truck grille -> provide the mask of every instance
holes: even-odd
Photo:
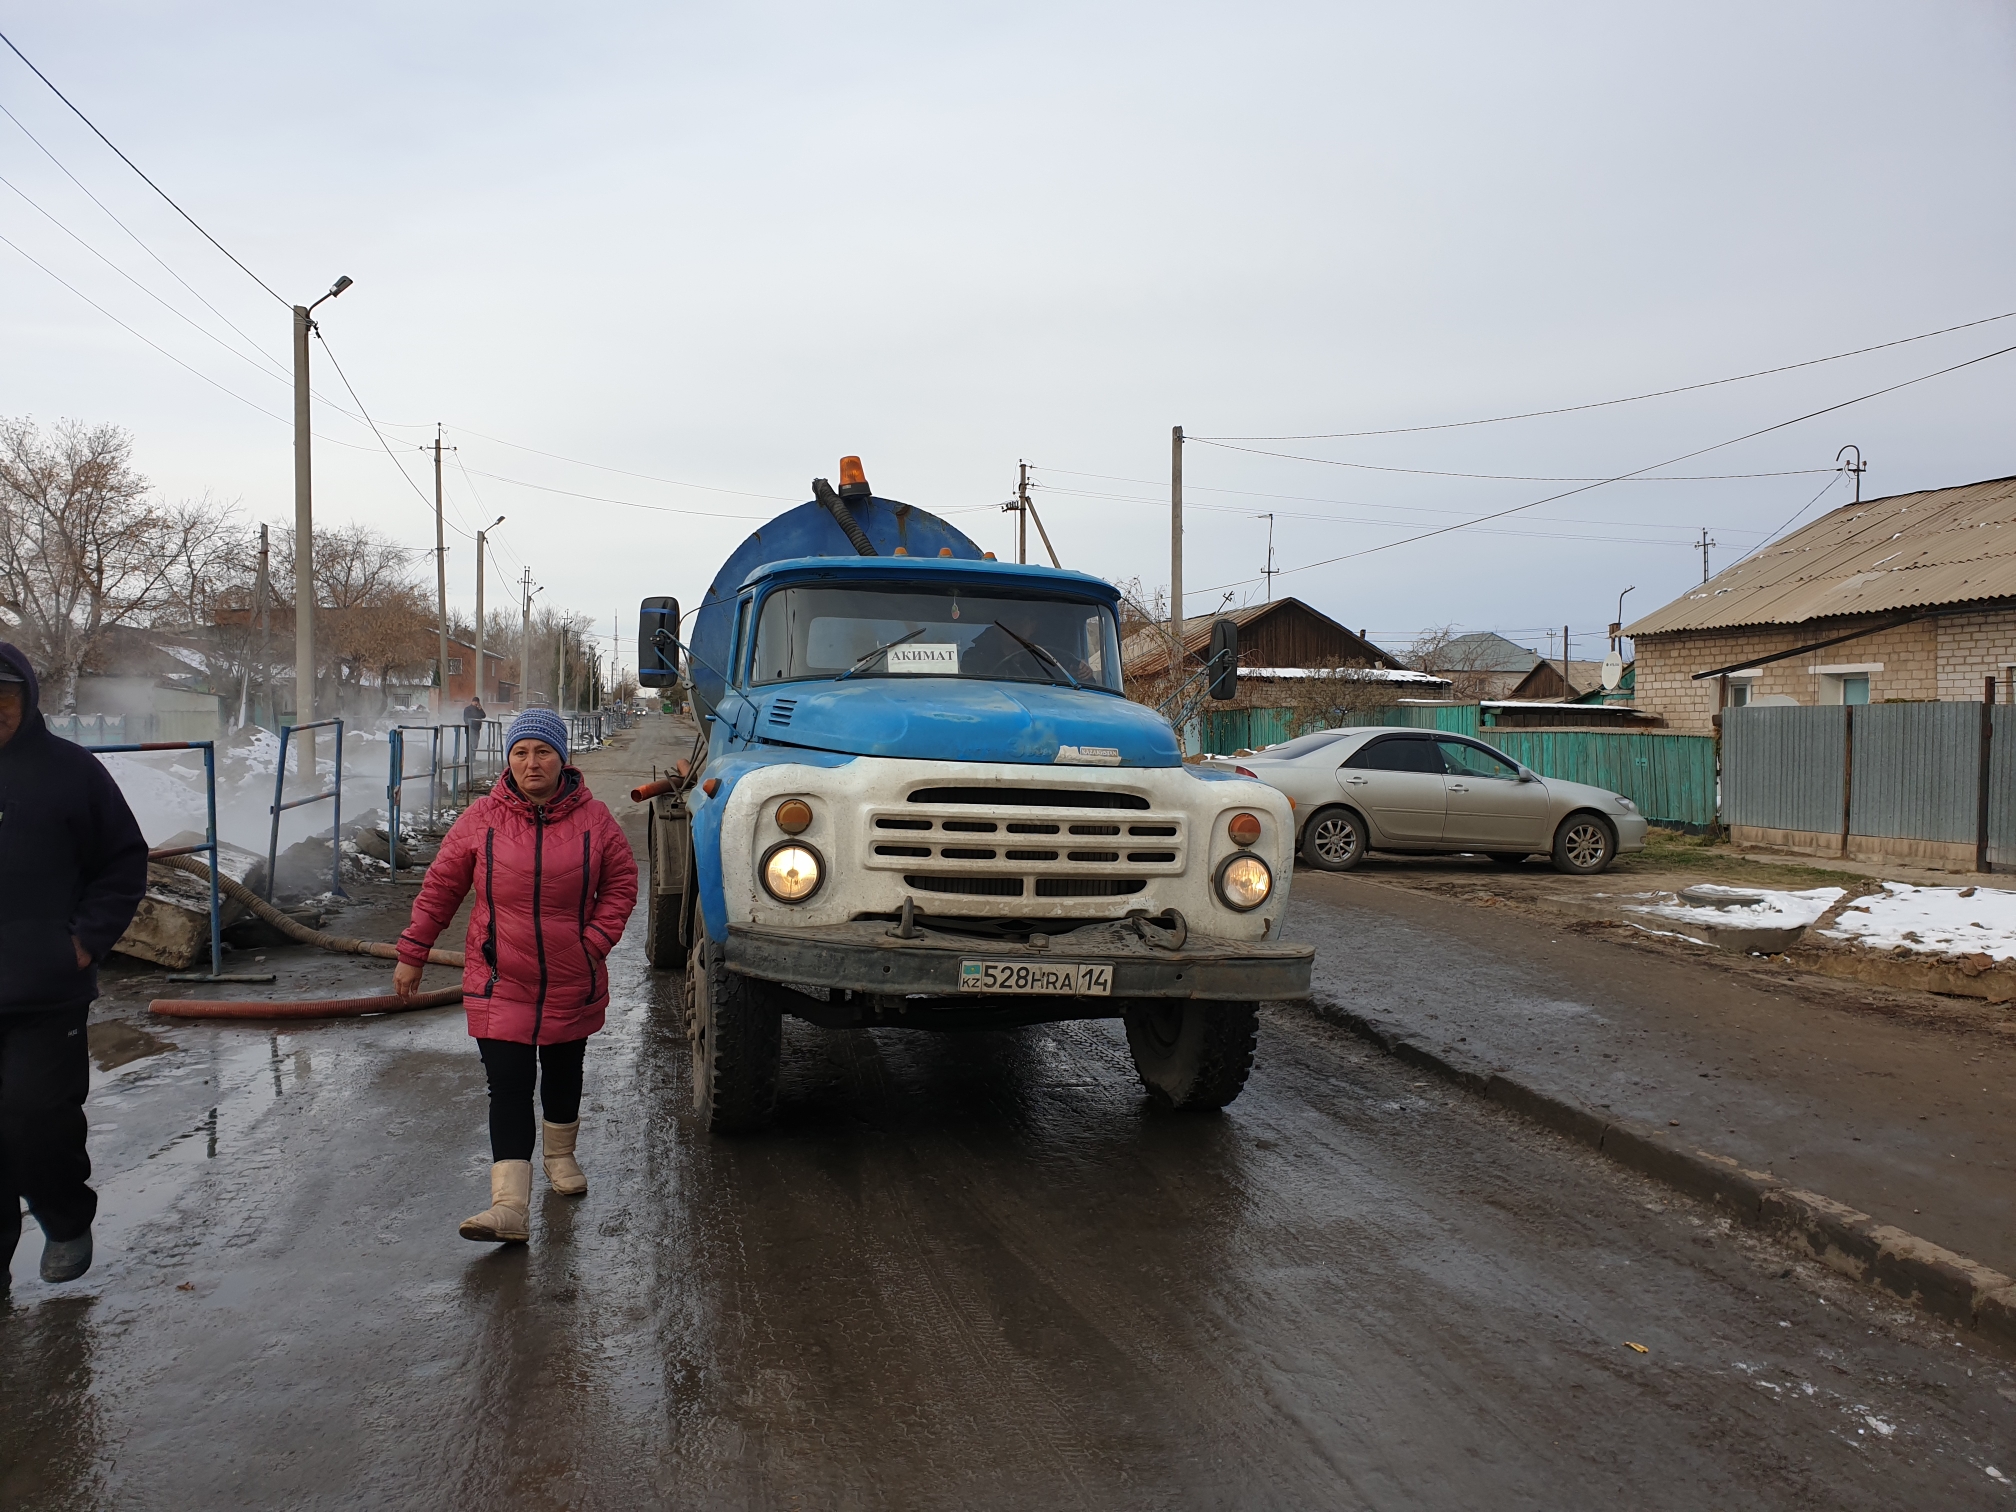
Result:
[[[910,793],[903,804],[876,806],[867,811],[865,855],[868,868],[902,872],[904,884],[918,891],[1000,897],[1093,898],[1124,896],[1143,891],[1152,877],[1181,875],[1187,851],[1187,816],[1155,812],[1146,797],[1124,791],[1003,787],[927,787]]]

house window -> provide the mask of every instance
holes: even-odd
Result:
[[[447,660],[448,671],[451,676],[462,674],[463,667],[461,658],[452,656]]]
[[[1731,680],[1728,689],[1728,703],[1730,707],[1745,707],[1751,702],[1752,684],[1749,680]]]
[[[517,688],[515,684],[500,681],[497,685],[497,700],[504,703],[515,703]]]
[[[1882,663],[1864,663],[1814,667],[1809,670],[1819,677],[1819,702],[1825,705],[1866,705],[1870,702],[1871,674],[1883,672],[1884,668]]]

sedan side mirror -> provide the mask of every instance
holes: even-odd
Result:
[[[1537,775],[1524,765],[1520,765],[1518,769],[1518,781],[1524,783],[1532,782],[1537,780]]]

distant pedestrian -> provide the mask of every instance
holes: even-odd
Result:
[[[459,1225],[463,1238],[521,1243],[528,1238],[535,1079],[540,1093],[542,1160],[551,1189],[565,1195],[584,1195],[587,1181],[575,1157],[587,1038],[603,1027],[609,992],[605,960],[620,939],[637,898],[638,870],[627,840],[609,809],[593,797],[568,758],[566,723],[550,710],[529,709],[515,719],[506,735],[507,768],[492,790],[462,813],[441,844],[401,939],[393,986],[402,998],[417,991],[427,954],[473,887],[476,895],[465,938],[464,1007],[487,1073],[492,1154],[491,1207]]]
[[[463,753],[464,759],[473,762],[479,750],[482,727],[488,716],[479,695],[472,695],[470,702],[463,708],[462,717],[466,733],[466,745]]]
[[[27,657],[11,644],[0,643],[0,1185],[0,1293],[8,1289],[8,1266],[20,1238],[22,1198],[45,1233],[40,1275],[53,1283],[81,1277],[92,1264],[91,1226],[97,1206],[86,1145],[89,1068],[85,1031],[89,1005],[98,995],[96,967],[129,925],[146,890],[147,844],[119,788],[97,757],[48,731],[39,707],[39,685]]]

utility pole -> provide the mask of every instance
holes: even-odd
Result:
[[[476,534],[476,599],[474,643],[476,671],[474,687],[477,701],[483,701],[484,661],[485,625],[486,535],[504,521],[505,517],[500,516],[487,527]]]
[[[532,587],[530,570],[528,566],[523,569],[522,585],[522,616],[521,621],[519,685],[518,691],[521,708],[530,706],[532,651],[531,622],[531,602],[536,590]]]
[[[1183,590],[1183,524],[1182,513],[1183,451],[1184,437],[1183,426],[1172,427],[1171,498],[1171,582],[1170,619],[1172,633],[1180,659],[1184,629]]]
[[[1700,533],[1701,538],[1697,547],[1702,555],[1702,581],[1705,585],[1710,580],[1709,549],[1720,544],[1709,538],[1705,526]]]
[[[1569,641],[1569,627],[1565,624],[1562,631],[1562,676],[1564,691],[1561,701],[1568,702],[1573,698],[1573,691],[1569,676],[1570,664]]]
[[[260,698],[269,725],[278,725],[272,706],[270,636],[271,618],[270,558],[269,553],[269,527],[262,523],[260,527],[260,543],[258,559],[256,595],[259,604],[260,654]]]
[[[446,721],[450,698],[449,683],[449,644],[447,622],[446,553],[443,514],[442,456],[443,445],[441,425],[437,422],[437,437],[433,446],[435,494],[437,577],[437,606],[439,639],[438,690],[436,713],[437,723]]]
[[[1266,585],[1266,601],[1271,603],[1271,580],[1276,573],[1273,539],[1275,515],[1270,512],[1263,516],[1268,521],[1268,538],[1266,564],[1263,568],[1263,575]]]
[[[309,333],[311,328],[310,307],[296,305],[293,309],[295,466],[295,724],[311,723],[316,717],[312,482],[310,437]],[[310,731],[295,742],[302,792],[314,792],[316,732]]]
[[[1853,503],[1859,505],[1861,476],[1867,471],[1867,465],[1864,461],[1857,445],[1851,443],[1841,448],[1837,455],[1838,464],[1847,453],[1854,452],[1854,463],[1842,466],[1839,470],[1849,474],[1853,477],[1854,491]]]
[[[312,481],[310,438],[310,392],[309,335],[313,328],[312,309],[347,289],[354,280],[342,275],[326,294],[309,306],[292,307],[295,453],[295,493],[296,725],[312,722],[316,717]],[[315,732],[310,731],[298,741],[299,767],[304,791],[313,790],[316,775]]]
[[[1027,563],[1027,533],[1029,508],[1027,466],[1025,461],[1018,464],[1019,472],[1017,495],[1018,526],[1017,531],[1017,562],[1023,564]]]
[[[564,711],[567,687],[566,631],[564,624],[556,633],[556,641],[553,704],[556,710]]]

